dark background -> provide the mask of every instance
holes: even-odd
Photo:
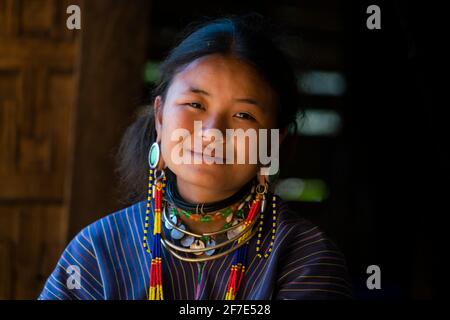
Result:
[[[357,299],[431,299],[434,294],[432,286],[432,239],[445,212],[437,206],[444,198],[444,137],[445,119],[437,108],[435,95],[437,80],[430,74],[440,67],[437,60],[437,7],[405,1],[345,1],[341,0],[271,1],[118,1],[106,0],[84,1],[28,1],[0,0],[0,112],[0,135],[3,152],[0,159],[0,298],[35,298],[67,242],[86,225],[127,205],[120,202],[114,158],[120,138],[139,110],[148,104],[155,68],[177,41],[177,34],[190,23],[228,14],[255,12],[263,14],[286,31],[285,47],[299,75],[312,71],[335,72],[345,79],[345,89],[341,94],[329,95],[301,91],[305,110],[328,110],[339,116],[342,125],[334,134],[316,135],[300,134],[294,155],[283,155],[286,161],[279,178],[318,179],[326,185],[330,195],[321,201],[291,201],[290,205],[302,215],[319,225],[335,241],[346,256]],[[65,9],[69,3],[79,3],[82,11],[82,30],[65,31]],[[366,29],[367,6],[377,4],[381,10],[381,30]],[[368,290],[366,268],[373,264],[381,267],[381,290]],[[19,152],[23,137],[30,137]],[[56,73],[55,81],[42,81]]]

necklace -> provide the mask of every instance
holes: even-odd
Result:
[[[176,207],[182,210],[189,212],[201,213],[203,215],[207,213],[218,211],[232,205],[241,199],[247,196],[252,192],[251,189],[254,185],[254,180],[250,181],[242,188],[238,192],[227,198],[223,200],[209,203],[204,203],[194,204],[187,202],[182,198],[177,189],[175,184],[176,178],[174,174],[169,171],[169,177],[165,191],[165,196],[169,202],[173,203]]]
[[[236,215],[236,220],[230,220],[231,225],[216,232],[197,234],[188,231],[186,227],[173,218],[178,216],[172,211],[172,216],[168,216],[169,207],[167,199],[163,196],[167,185],[167,179],[163,171],[150,169],[148,194],[144,233],[144,247],[152,256],[150,270],[150,279],[149,300],[163,300],[161,245],[165,247],[171,254],[181,260],[189,262],[201,262],[219,258],[233,252],[233,261],[225,295],[225,300],[234,300],[241,284],[245,271],[245,264],[249,243],[259,230],[257,245],[258,256],[260,257],[259,248],[263,219],[263,214],[266,204],[265,196],[269,186],[260,184],[254,189],[254,199],[248,205],[249,209],[244,219],[238,220]],[[183,234],[178,240],[184,239],[185,246],[178,246],[167,239],[162,229],[162,221],[167,226],[171,227],[170,232],[173,239],[172,231],[178,237]],[[154,213],[153,222],[153,231],[151,247],[149,247],[147,236],[149,227],[149,218],[151,209]],[[216,243],[212,236],[227,234],[228,239],[220,243]],[[206,204],[207,211],[212,212],[224,209],[224,205],[216,202],[217,210],[213,210]],[[232,243],[230,249],[214,254],[216,250],[225,246]],[[248,195],[244,199],[244,204],[240,203],[241,209],[246,208],[245,203]],[[194,254],[202,257],[186,257],[185,254]],[[254,228],[259,217],[260,219],[259,228]],[[239,192],[241,198],[246,192]],[[274,210],[274,228],[276,215]],[[265,257],[269,256],[266,252]]]
[[[244,233],[244,229],[250,231],[259,217],[259,214],[249,218],[248,221],[244,221],[245,217],[244,210],[250,209],[251,206],[250,201],[254,195],[255,191],[255,186],[253,185],[248,195],[243,199],[233,206],[224,208],[214,215],[208,214],[194,214],[182,209],[177,208],[173,203],[166,201],[161,213],[161,218],[170,236],[166,236],[165,232],[161,232],[161,241],[164,247],[173,255],[179,259],[188,262],[199,262],[211,260],[219,258],[238,249],[245,239],[249,240],[256,234],[251,232]],[[205,223],[213,221],[214,217],[226,216],[226,223],[220,230],[213,232],[205,232],[200,234],[190,231],[186,225],[180,217],[180,212],[191,219]],[[233,244],[240,239],[238,243],[230,248],[215,254],[220,249],[230,244]],[[259,203],[264,198],[260,195]],[[193,258],[186,254],[194,255]]]
[[[236,216],[233,218],[234,214],[229,214],[229,222],[220,230],[213,232],[199,234],[189,231],[186,226],[178,216],[176,208],[171,207],[172,213],[169,217],[164,209],[163,217],[166,229],[170,231],[171,242],[163,233],[162,236],[163,243],[171,253],[181,260],[189,262],[198,262],[216,259],[237,249],[239,247],[234,247],[230,248],[224,252],[220,252],[216,255],[213,255],[217,250],[240,239],[244,234],[244,229],[251,229],[259,216],[254,217],[252,221],[246,225],[245,220]],[[179,254],[180,252],[187,253],[191,253],[200,257],[190,258]]]
[[[175,208],[175,206],[171,207],[171,214],[175,214],[177,216],[183,216],[195,222],[199,222],[206,223],[222,220],[224,216],[226,223],[230,223],[231,219],[232,219],[237,206],[236,205],[231,207],[226,208],[214,214],[201,214],[185,211],[187,210]],[[242,209],[235,213],[242,217]]]
[[[170,207],[171,213],[171,218],[173,215],[178,216],[182,215],[185,217],[196,222],[214,222],[220,220],[224,217],[226,222],[223,228],[227,228],[231,222],[234,216],[236,216],[241,219],[245,218],[244,217],[243,210],[244,206],[248,204],[255,190],[254,184],[246,197],[238,203],[220,210],[213,214],[207,214],[203,212],[199,213],[195,212],[189,212],[188,210],[182,209],[177,208],[173,203]],[[199,206],[197,204],[196,208]]]

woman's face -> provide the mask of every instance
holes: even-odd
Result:
[[[227,142],[226,135],[226,129],[256,129],[270,129],[276,126],[276,115],[275,96],[269,85],[248,65],[230,57],[217,54],[213,54],[195,60],[174,77],[168,90],[164,101],[158,96],[155,101],[155,117],[158,139],[161,143],[161,151],[165,164],[177,175],[177,180],[181,180],[195,186],[226,193],[235,192],[256,175],[259,167],[257,163],[249,163],[250,140],[246,138],[244,144],[238,144],[235,136]],[[216,159],[222,157],[224,164],[214,163],[195,163],[193,159],[202,160],[202,155],[194,153],[194,121],[201,121],[201,130],[196,132],[203,153],[206,146],[222,145],[223,154],[216,154],[213,147],[208,154]],[[209,136],[205,136],[208,129],[217,129],[222,133],[223,139],[216,141]],[[232,163],[226,163],[226,147],[231,143],[235,156]],[[178,129],[184,129],[191,134],[173,141],[172,134]],[[174,159],[174,154],[192,159],[191,163],[180,163]],[[245,148],[245,163],[237,163],[237,152],[242,152]],[[179,153],[181,143],[185,144]]]

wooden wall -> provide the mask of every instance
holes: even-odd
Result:
[[[66,241],[68,196],[67,187],[70,183],[70,165],[72,153],[73,121],[77,71],[75,67],[79,46],[78,33],[69,32],[65,26],[67,1],[37,0],[1,0],[0,5],[0,298],[31,298],[38,293],[43,280],[48,274]]]
[[[115,210],[122,205],[117,200],[117,184],[114,175],[114,156],[120,139],[126,128],[130,123],[143,95],[143,73],[147,52],[149,21],[149,0],[133,0],[133,5],[127,1],[96,0],[85,2],[83,10],[84,15],[83,26],[79,88],[78,93],[77,124],[75,150],[75,159],[73,167],[73,186],[71,193],[69,236],[71,237],[89,223]]]
[[[140,90],[141,78],[140,72],[145,56],[148,1],[140,0],[135,7],[125,1],[39,0],[0,0],[0,299],[34,299],[38,294],[67,242],[81,227],[119,207],[113,196],[114,185],[112,152],[124,128],[129,123],[134,107],[133,102]],[[80,4],[82,14],[82,30],[70,31],[66,28],[66,7],[71,4]]]

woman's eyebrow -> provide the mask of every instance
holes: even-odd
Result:
[[[234,101],[242,103],[245,103],[254,105],[262,109],[263,110],[265,110],[265,108],[254,99],[250,98],[235,98]],[[197,87],[191,86],[189,88],[189,92],[195,93],[207,96],[211,96],[211,94],[204,90]]]
[[[240,102],[244,103],[251,104],[258,106],[259,106],[259,103],[255,100],[251,98],[237,98],[233,100],[237,101],[235,102]]]
[[[190,86],[189,89],[190,92],[204,95],[209,96],[210,96],[210,94],[204,90],[196,87]]]

